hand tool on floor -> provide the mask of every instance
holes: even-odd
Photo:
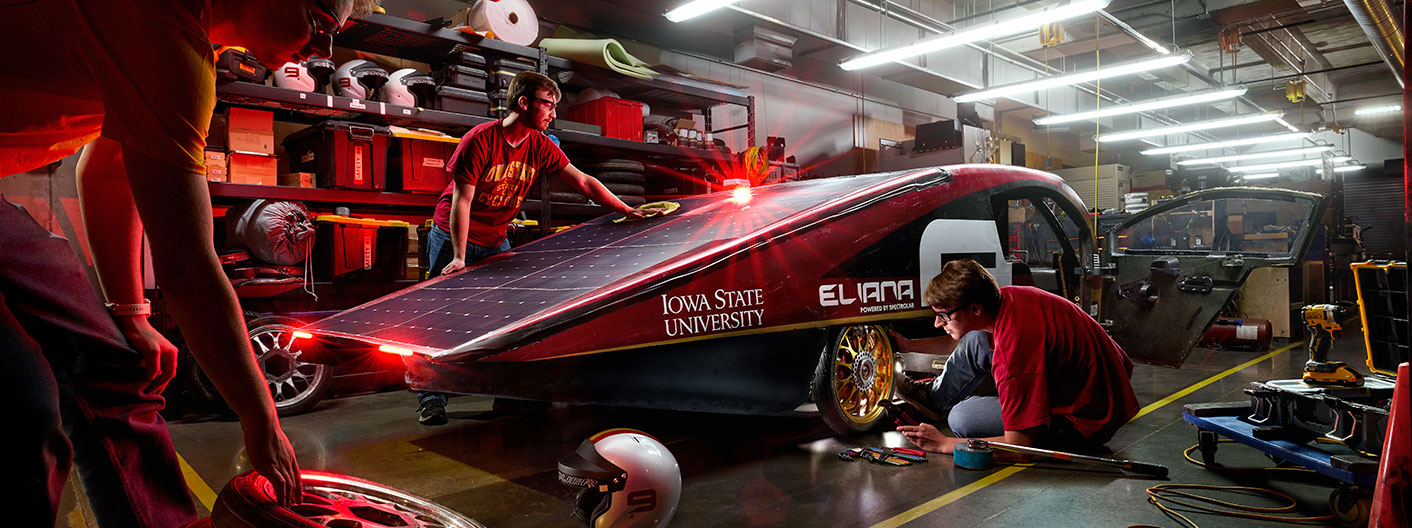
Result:
[[[1343,362],[1327,360],[1334,339],[1340,336],[1341,330],[1340,322],[1345,318],[1346,310],[1340,306],[1330,304],[1307,305],[1302,309],[1306,326],[1311,336],[1308,347],[1309,357],[1305,365],[1302,377],[1304,383],[1310,385],[1332,385],[1352,387],[1361,387],[1364,382],[1364,377]]]
[[[967,445],[973,450],[988,448],[1061,460],[1081,461],[1101,464],[1121,468],[1126,472],[1160,478],[1165,478],[1168,474],[1168,468],[1161,465],[1140,462],[1128,459],[1116,459],[1070,453],[982,440],[971,439]]]

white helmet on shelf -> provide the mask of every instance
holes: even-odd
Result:
[[[312,57],[299,63],[287,62],[274,73],[274,85],[278,87],[309,92],[322,92],[334,70],[334,63],[330,60],[318,57]]]
[[[579,489],[573,515],[591,528],[638,528],[667,526],[674,513],[681,494],[680,470],[676,460],[669,450],[657,440],[643,432],[629,429],[613,429],[589,437],[573,452],[558,462],[560,482]]]
[[[358,99],[370,99],[375,90],[383,86],[389,76],[386,71],[368,60],[356,59],[344,63],[336,71],[334,77],[336,95]]]
[[[424,107],[429,105],[435,94],[436,85],[435,81],[431,76],[412,68],[403,68],[391,74],[379,92],[379,97],[383,102],[407,106]]]

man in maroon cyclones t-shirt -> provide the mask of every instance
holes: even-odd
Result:
[[[511,81],[507,98],[510,113],[506,118],[476,126],[463,137],[447,165],[452,181],[439,199],[433,217],[433,229],[427,234],[430,277],[453,273],[465,268],[467,264],[508,250],[507,229],[537,177],[544,174],[557,175],[582,194],[632,219],[642,219],[643,213],[626,205],[597,180],[573,166],[564,154],[544,132],[554,118],[561,93],[554,80],[534,72],[522,72]],[[448,397],[443,393],[419,392],[419,422],[425,425],[446,424],[445,405]]]
[[[977,262],[969,260],[950,261],[930,284],[923,296],[936,315],[935,325],[959,341],[943,375],[929,385],[916,385],[931,410],[948,415],[948,423],[959,438],[948,437],[930,424],[897,427],[911,442],[925,449],[947,453],[968,438],[1069,450],[1091,450],[1109,441],[1117,429],[1137,414],[1138,403],[1129,381],[1133,367],[1127,355],[1087,313],[1065,298],[1028,286],[998,287],[993,277]],[[979,395],[992,382],[995,395]],[[915,392],[908,401],[919,399]]]

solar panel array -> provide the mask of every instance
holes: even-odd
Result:
[[[513,249],[509,255],[492,258],[465,271],[404,290],[314,323],[307,329],[311,332],[361,337],[446,351],[639,273],[650,273],[677,258],[694,255],[754,232],[781,219],[899,174],[887,174],[806,181],[756,188],[748,205],[730,201],[728,192],[682,199],[680,209],[670,216],[634,222],[612,223],[617,214],[602,217],[561,233]]]

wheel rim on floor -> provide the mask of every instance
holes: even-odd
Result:
[[[277,409],[282,410],[298,407],[311,398],[319,398],[328,373],[326,365],[301,361],[302,349],[293,335],[293,326],[275,323],[263,325],[251,330],[249,334],[251,344],[264,375]]]
[[[831,380],[839,409],[843,417],[857,425],[871,425],[886,411],[879,403],[890,397],[893,386],[893,350],[883,327],[875,325],[852,325],[843,329],[833,344],[834,348]]]
[[[482,524],[467,518],[443,506],[406,492],[361,479],[328,473],[304,472],[301,476],[303,487],[303,503],[289,508],[308,520],[327,526],[340,526],[387,527],[398,526],[418,528],[485,528]]]

